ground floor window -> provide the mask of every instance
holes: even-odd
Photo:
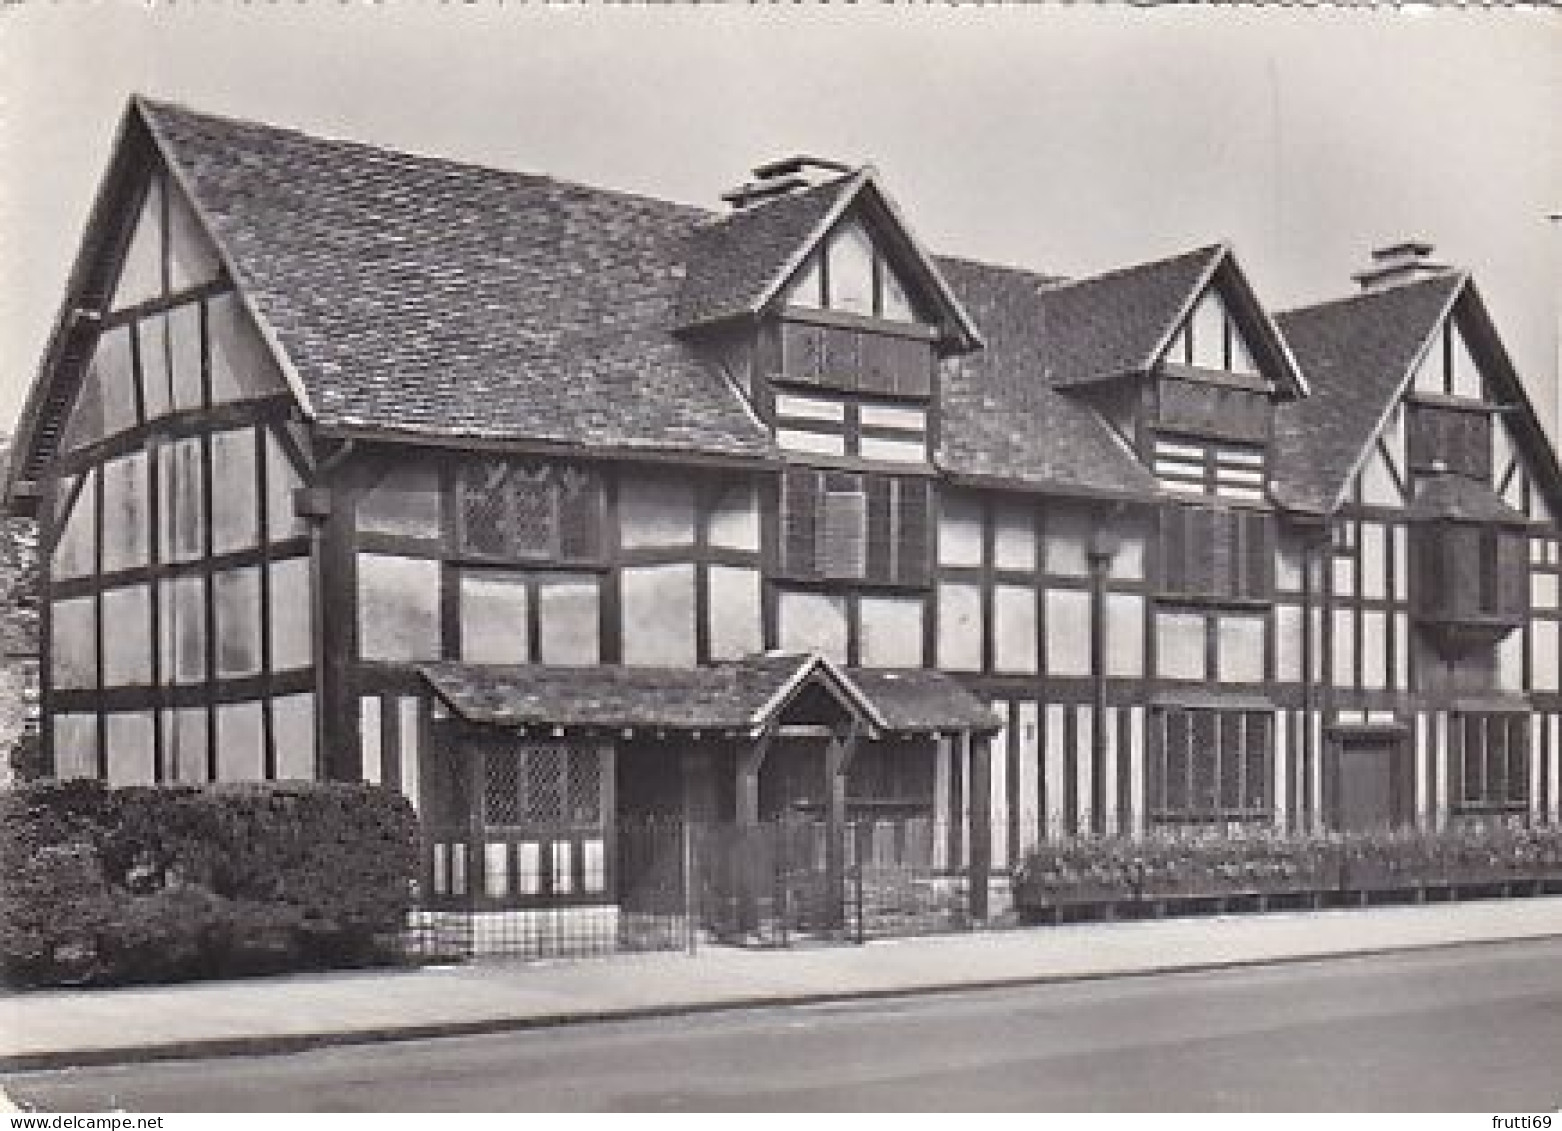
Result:
[[[547,825],[598,826],[603,820],[605,784],[603,766],[608,763],[597,748],[555,744],[533,744],[529,743],[489,747],[484,754],[484,814],[487,825],[519,827]]]
[[[1147,808],[1152,821],[1167,823],[1206,823],[1269,820],[1273,807],[1273,720],[1270,712],[1232,709],[1169,707],[1156,712],[1147,786]]]
[[[1458,811],[1465,813],[1500,813],[1525,811],[1529,801],[1529,716],[1521,713],[1505,714],[1465,714],[1451,719],[1449,748],[1450,773],[1458,788],[1453,793]]]

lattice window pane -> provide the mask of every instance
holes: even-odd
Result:
[[[512,471],[510,483],[513,509],[512,550],[517,556],[533,558],[551,558],[558,554],[559,487],[548,467],[532,469],[516,469]]]
[[[522,818],[529,823],[557,823],[565,816],[565,788],[569,750],[556,746],[538,746],[526,750]]]
[[[595,750],[576,750],[569,756],[566,796],[568,814],[571,822],[597,824],[601,818],[601,777],[599,756]]]
[[[485,758],[485,814],[487,823],[494,825],[515,825],[520,823],[521,810],[520,801],[521,751],[489,748]]]
[[[505,556],[509,541],[508,486],[508,468],[496,464],[467,470],[462,483],[462,541],[466,551],[493,556]]]

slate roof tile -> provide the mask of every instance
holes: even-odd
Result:
[[[679,295],[677,325],[691,326],[757,310],[765,295],[780,281],[779,277],[800,248],[834,210],[862,181],[858,174],[849,174],[709,221],[695,228],[689,238],[685,253],[688,271]]]
[[[1056,280],[1035,273],[943,257],[938,263],[960,300],[987,337],[987,349],[962,358],[946,372],[942,385],[943,418],[939,464],[951,473],[1029,486],[1090,493],[1141,495],[1158,491],[1156,481],[1106,423],[1087,405],[1052,387],[1054,355],[1051,340],[1036,333],[1038,311],[1046,291]]]
[[[812,655],[768,653],[698,668],[633,667],[610,665],[589,667],[484,665],[446,662],[425,665],[419,670],[459,717],[471,722],[518,726],[542,725],[655,728],[720,731],[746,730],[765,721],[761,712],[816,658]],[[970,729],[990,732],[1000,725],[990,711],[953,679],[936,671],[858,671],[840,674],[878,710],[892,732]]]
[[[1465,281],[1464,273],[1450,272],[1424,280],[1376,290],[1278,315],[1275,319],[1311,385],[1313,395],[1282,405],[1276,415],[1273,457],[1274,492],[1281,503],[1321,514],[1332,511],[1365,447],[1371,439],[1434,329]]]
[[[399,153],[142,102],[143,110],[231,257],[240,283],[278,335],[323,424],[407,433],[556,441],[596,448],[660,449],[741,456],[767,455],[772,446],[735,391],[671,334],[686,240],[710,215],[700,209],[531,176]]]

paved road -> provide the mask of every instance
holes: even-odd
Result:
[[[1556,1111],[1562,1102],[1562,941],[1505,944],[1224,972],[1124,979],[803,1008],[777,1009],[317,1051],[301,1054],[15,1075],[2,1084],[20,1106],[79,1112],[115,1107],[134,1111],[699,1110],[1418,1110],[1502,1113]]]

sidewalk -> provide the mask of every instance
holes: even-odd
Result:
[[[0,1072],[184,1057],[284,1052],[335,1044],[489,1032],[560,1024],[1066,980],[1198,970],[1491,941],[1562,937],[1562,896],[1452,904],[1046,927],[778,951],[703,948],[696,954],[651,954],[540,963],[488,960],[465,966],[324,974],[140,988],[28,992],[0,997]]]

